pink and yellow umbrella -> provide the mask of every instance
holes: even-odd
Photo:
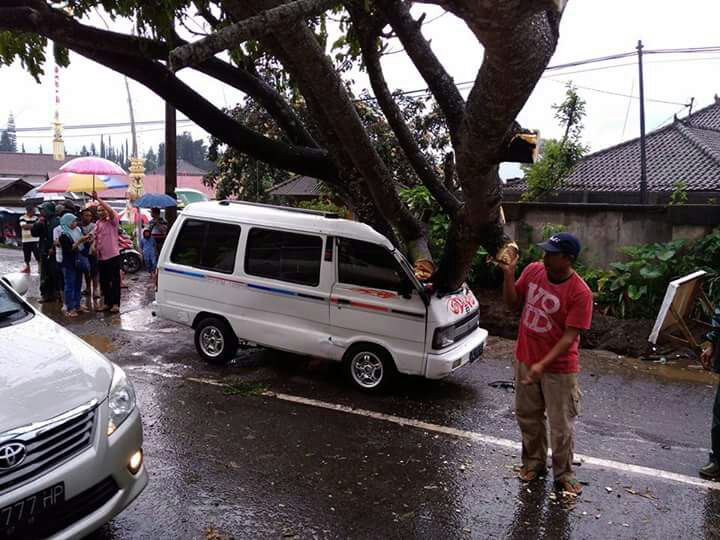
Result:
[[[88,192],[118,187],[127,187],[126,181],[121,186],[122,179],[117,177],[126,177],[126,172],[117,164],[106,159],[95,156],[83,156],[71,160],[60,167],[62,173],[52,178],[37,190],[41,192]],[[114,185],[109,185],[106,176],[111,182],[114,178]]]
[[[53,177],[37,189],[43,193],[77,193],[97,191],[107,189],[127,187],[128,183],[127,179],[119,176],[108,176],[104,175],[100,176],[91,174],[80,174],[68,172],[63,172]]]

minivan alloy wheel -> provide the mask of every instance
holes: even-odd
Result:
[[[207,326],[201,330],[199,342],[201,349],[208,357],[215,357],[221,355],[224,349],[224,339],[221,331],[217,328],[213,326]]]
[[[362,387],[370,389],[379,385],[383,379],[384,373],[384,367],[382,361],[374,352],[364,351],[357,354],[352,358],[350,367],[352,376],[355,382]]]

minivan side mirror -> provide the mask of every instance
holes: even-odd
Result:
[[[409,299],[412,297],[412,293],[414,289],[414,287],[411,282],[407,280],[403,280],[400,284],[397,291],[399,295],[404,298]]]
[[[26,294],[29,289],[29,277],[27,274],[17,273],[11,273],[3,275],[0,279],[8,285],[17,293],[22,296]]]

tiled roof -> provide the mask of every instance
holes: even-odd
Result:
[[[185,176],[177,175],[177,188],[188,188],[195,189],[204,193],[211,199],[215,199],[215,190],[205,185],[202,176]],[[144,191],[147,193],[165,193],[165,179],[164,175],[144,175]],[[103,198],[126,198],[127,188],[118,188],[103,191],[99,193]]]
[[[322,194],[323,186],[321,180],[306,176],[298,175],[276,185],[268,191],[268,195],[279,196],[317,196]]]
[[[694,113],[685,119],[679,120],[646,135],[647,180],[649,192],[673,192],[676,182],[683,181],[688,191],[720,191],[720,100],[716,99],[715,103]],[[565,181],[559,191],[616,192],[634,192],[640,190],[640,143],[638,138],[585,156],[578,164],[573,172]],[[507,193],[517,193],[525,190],[526,184],[523,180],[510,182],[504,187]]]
[[[33,186],[27,182],[19,178],[0,178],[0,192],[1,192],[11,187],[16,185],[20,187],[25,189],[26,192],[32,189]]]
[[[177,176],[203,176],[209,172],[202,169],[183,159],[177,159]],[[148,173],[150,174],[155,175],[165,175],[165,165],[163,165]]]
[[[62,161],[55,161],[52,154],[25,153],[19,152],[0,152],[0,176],[13,176],[17,177],[55,175],[58,171],[63,164],[78,156],[69,155]]]

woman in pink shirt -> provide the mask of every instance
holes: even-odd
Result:
[[[97,255],[100,284],[105,304],[98,310],[119,313],[121,290],[121,281],[120,277],[121,263],[118,241],[118,232],[119,218],[114,210],[93,191],[92,196],[98,203],[98,220],[95,227],[96,255]]]

